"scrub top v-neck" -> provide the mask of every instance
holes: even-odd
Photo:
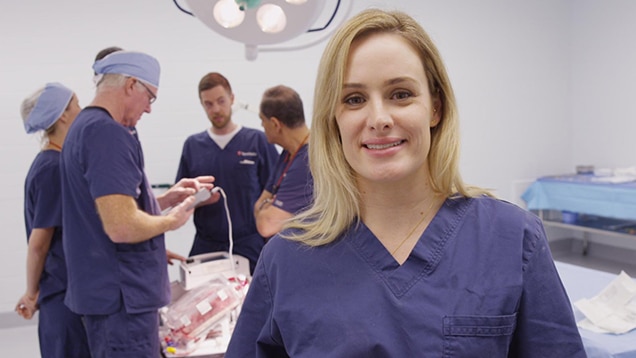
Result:
[[[540,220],[534,215],[506,202],[487,197],[447,199],[415,246],[407,260],[400,266],[363,223],[354,224],[333,243],[312,247],[276,236],[264,247],[227,352],[226,357],[465,357],[472,356],[495,357],[545,357],[557,352],[560,356],[585,357],[569,301],[555,269]],[[520,349],[531,346],[533,350],[529,353]]]

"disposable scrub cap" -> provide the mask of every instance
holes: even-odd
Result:
[[[124,51],[117,51],[94,63],[93,68],[96,74],[100,75],[107,74],[119,74],[136,78],[154,86],[159,88],[160,68],[159,62],[154,57],[140,52]]]
[[[41,130],[45,130],[51,127],[62,115],[66,109],[73,95],[73,91],[59,83],[47,83],[43,91],[39,97],[34,107],[24,123],[25,131],[30,134]]]

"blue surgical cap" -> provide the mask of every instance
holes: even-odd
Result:
[[[108,55],[102,59],[94,63],[93,68],[96,74],[119,74],[133,77],[143,81],[156,87],[159,87],[160,69],[159,63],[154,57],[140,52],[124,51],[117,51]]]
[[[27,133],[32,133],[50,128],[62,115],[66,109],[73,95],[73,91],[59,83],[47,83],[43,91],[39,97],[34,107],[23,124]]]

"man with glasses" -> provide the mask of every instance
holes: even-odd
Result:
[[[110,46],[105,48],[104,48],[97,53],[95,57],[94,62],[96,62],[113,53],[119,51],[123,51],[124,49],[118,46]],[[167,262],[169,265],[173,265],[175,260],[185,262],[186,258],[168,249],[166,249]],[[94,75],[93,80],[96,86],[103,75],[98,75],[94,70]],[[137,138],[137,133],[136,128],[132,127],[131,126],[130,130],[133,135]],[[156,98],[150,89],[146,86],[145,86],[154,99],[152,100],[151,105],[155,100]]]
[[[147,91],[149,98],[149,103],[152,104],[156,101],[157,98],[155,94],[151,91],[149,87],[142,82],[140,80],[138,83],[143,86],[146,91]]]
[[[144,53],[123,51],[117,51],[94,63],[93,68],[99,77],[94,100],[79,113],[67,135],[60,163],[62,187],[63,223],[63,243],[68,269],[68,287],[65,303],[74,312],[83,316],[92,357],[120,356],[141,357],[157,356],[160,351],[158,331],[159,324],[157,310],[169,303],[170,294],[163,232],[177,229],[187,222],[192,213],[193,193],[202,188],[211,189],[213,177],[184,179],[156,199],[144,171],[143,151],[135,133],[131,131],[144,113],[150,113],[152,103],[156,101],[161,67],[156,59]],[[161,209],[172,207],[165,215],[161,215]]]

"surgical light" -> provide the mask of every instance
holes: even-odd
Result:
[[[177,0],[173,0],[179,9],[197,18],[206,26],[225,37],[243,43],[245,47],[245,55],[248,60],[255,60],[259,51],[259,46],[278,44],[292,39],[304,33],[321,31],[327,28],[335,16],[340,4],[341,0],[332,0],[337,2],[328,24],[318,29],[310,29],[314,24],[323,10],[326,0],[183,0],[191,11],[187,11],[179,6]],[[272,47],[260,50],[275,51]]]
[[[244,21],[245,13],[239,9],[239,8],[233,0],[220,0],[214,5],[213,14],[214,18],[218,23],[221,26],[225,28],[233,28],[238,26]]]
[[[285,13],[280,6],[275,5],[271,4],[265,4],[257,10],[256,18],[260,28],[263,32],[268,33],[279,33],[285,29],[287,22]]]

